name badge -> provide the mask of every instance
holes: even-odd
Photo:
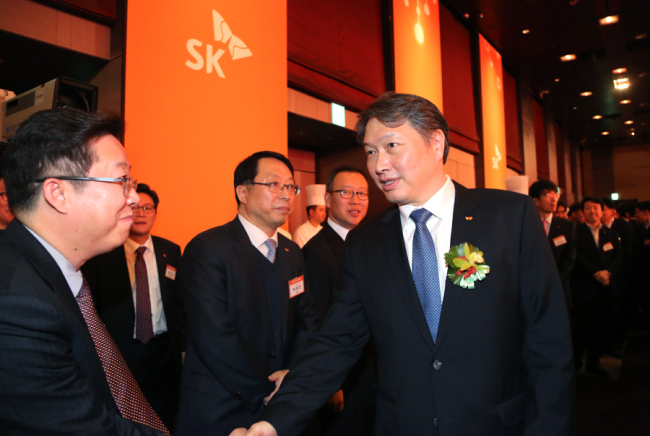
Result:
[[[611,242],[607,242],[609,243],[604,244],[603,248],[603,252],[604,251],[606,252],[614,249],[613,244]]]
[[[173,267],[169,265],[166,266],[165,277],[166,277],[172,280],[175,280],[177,271],[176,268]]]
[[[563,245],[567,243],[567,241],[564,235],[562,235],[553,239],[553,242],[556,248],[557,247]]]
[[[290,299],[295,297],[300,294],[304,293],[305,289],[304,284],[304,276],[299,276],[289,281],[289,295]]]

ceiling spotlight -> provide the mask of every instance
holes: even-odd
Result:
[[[522,33],[525,34],[529,34],[530,32],[530,30],[529,29],[526,29],[522,30]]]
[[[647,35],[645,34],[638,34],[640,35],[636,35],[635,38],[636,39],[638,40],[646,38]]]
[[[601,135],[605,136],[610,134],[609,133],[608,131],[604,131],[600,133],[602,134]]]
[[[560,78],[556,78],[555,81],[555,82],[559,82],[562,80]]]
[[[578,107],[575,107],[574,105],[573,110],[578,110]]]
[[[625,100],[620,101],[620,104],[627,104],[631,103],[631,100],[629,100],[625,99]]]
[[[629,133],[633,136],[635,136],[635,132],[633,131]]]
[[[584,92],[583,91],[580,95],[584,97],[591,96],[592,94],[592,92],[588,91]]]
[[[628,120],[624,122],[624,124],[629,125],[633,124],[635,122],[632,120]]]
[[[602,115],[596,115],[592,117],[594,118],[592,119],[599,120],[597,119],[602,119]]]
[[[469,14],[467,13],[463,15],[464,19],[468,19],[469,18]]]
[[[645,77],[647,74],[647,72],[641,72],[643,73],[639,73],[638,77]]]
[[[627,72],[627,69],[625,68],[617,68],[619,69],[614,69],[612,72],[615,74],[622,74]]]
[[[623,89],[627,89],[629,86],[629,81],[627,77],[622,77],[614,80],[615,89],[621,90]]]
[[[601,25],[606,25],[610,24],[617,23],[619,19],[618,15],[614,15],[612,16],[608,16],[601,19],[599,19],[600,26]]]
[[[572,61],[576,59],[576,55],[574,54],[567,54],[565,55],[560,57],[561,61],[565,62],[570,61]]]

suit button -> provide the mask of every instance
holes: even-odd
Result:
[[[441,368],[442,364],[440,361],[436,360],[435,360],[432,365],[433,369],[435,370],[439,370]]]
[[[434,426],[437,426],[438,425],[437,420],[437,418],[434,418],[433,421]]]
[[[277,359],[276,358],[276,354],[274,353],[273,353],[270,355],[270,359],[273,360]]]

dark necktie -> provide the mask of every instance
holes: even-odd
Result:
[[[440,319],[441,309],[442,304],[436,250],[434,242],[426,224],[432,213],[425,209],[417,209],[410,214],[410,218],[415,222],[416,228],[413,238],[412,257],[412,273],[415,284],[433,341],[436,342],[437,332]]]
[[[147,271],[146,265],[143,256],[146,247],[142,246],[136,250],[135,270],[136,292],[136,338],[146,345],[153,336],[152,314]]]
[[[270,238],[263,243],[267,246],[268,250],[266,257],[271,263],[274,263],[276,254],[276,241]]]
[[[100,359],[113,397],[122,416],[127,419],[148,426],[168,435],[170,434],[147,401],[114,342],[97,314],[87,281],[84,277],[81,289],[76,298]]]

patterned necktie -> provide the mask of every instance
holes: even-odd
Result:
[[[141,246],[136,251],[135,270],[136,292],[136,338],[146,345],[153,336],[152,315],[149,288],[147,270],[143,255],[147,247]]]
[[[166,435],[170,434],[147,401],[114,342],[97,314],[87,281],[84,276],[81,289],[76,299],[86,323],[103,367],[113,397],[122,416],[132,421],[146,425],[159,431]]]
[[[425,209],[413,210],[409,217],[415,222],[416,226],[415,232],[413,237],[412,258],[412,274],[421,303],[434,343],[436,342],[438,328],[442,306],[436,250],[434,242],[426,224],[432,213]]]
[[[546,234],[548,236],[550,229],[550,223],[546,220],[544,219],[543,221]]]
[[[276,254],[276,245],[277,245],[276,241],[270,238],[264,242],[264,244],[268,249],[266,256],[267,259],[272,263],[274,263]]]

